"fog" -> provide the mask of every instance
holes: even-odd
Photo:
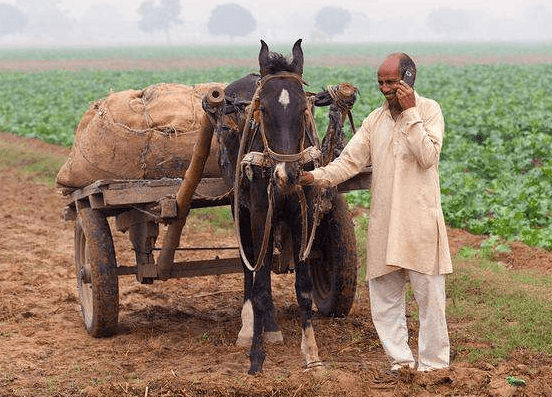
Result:
[[[311,42],[355,43],[366,42],[509,41],[552,41],[552,4],[537,1],[491,2],[471,1],[460,2],[445,0],[433,3],[421,2],[363,2],[343,0],[336,5],[315,1],[304,1],[285,5],[279,2],[261,0],[253,1],[210,1],[192,2],[181,0],[122,0],[110,3],[92,0],[0,0],[0,42],[2,46],[50,45],[87,46],[112,45],[174,45],[230,43],[258,43],[259,37],[274,43],[289,43],[300,37]],[[217,8],[233,4],[239,8],[238,13],[217,15]],[[333,7],[326,19],[320,19],[323,7]]]

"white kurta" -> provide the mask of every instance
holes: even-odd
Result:
[[[335,185],[352,177],[368,165],[372,165],[372,197],[367,241],[368,247],[368,258],[367,279],[375,278],[401,268],[408,269],[431,275],[452,273],[452,266],[445,224],[441,207],[438,162],[444,134],[444,121],[439,104],[433,100],[416,95],[416,106],[401,113],[396,121],[392,118],[387,102],[370,114],[363,122],[362,126],[350,140],[339,157],[326,166],[315,169],[312,173],[317,180],[326,180]]]

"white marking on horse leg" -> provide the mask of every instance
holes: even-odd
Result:
[[[307,327],[302,330],[301,351],[306,362],[307,368],[312,368],[322,366],[322,364],[319,358],[317,345],[315,340],[314,331],[311,323]]]
[[[244,303],[241,313],[242,323],[242,328],[241,328],[236,341],[236,345],[242,347],[250,347],[252,342],[253,336],[253,321],[254,319],[252,303],[249,299]]]
[[[278,100],[280,104],[284,107],[284,109],[290,104],[290,100],[289,93],[286,89],[283,89]]]

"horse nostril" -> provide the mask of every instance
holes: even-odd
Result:
[[[296,184],[298,179],[298,175],[297,171],[293,171],[295,172],[289,172],[288,175],[288,184],[291,186]]]
[[[300,174],[301,170],[297,163],[293,162],[295,163],[288,163],[286,168],[288,173],[288,181],[289,185],[293,185],[297,184]]]

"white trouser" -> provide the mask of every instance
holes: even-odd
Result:
[[[444,275],[428,275],[405,269],[401,269],[368,281],[369,287],[372,319],[383,347],[390,360],[393,369],[403,366],[415,367],[415,362],[412,351],[408,345],[408,333],[405,314],[405,301],[406,283],[410,281],[419,310],[418,364],[417,369],[421,371],[448,367],[449,363],[450,347],[445,314],[446,300]]]

